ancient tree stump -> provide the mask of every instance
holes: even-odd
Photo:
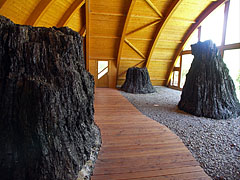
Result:
[[[152,85],[147,68],[143,68],[134,67],[127,69],[126,79],[124,83],[121,88],[121,90],[131,93],[137,94],[141,94],[152,93],[156,92],[155,88]]]
[[[186,81],[182,91],[181,99],[178,105],[179,109],[183,110],[194,115],[217,119],[223,119],[234,118],[240,115],[240,105],[236,95],[234,83],[229,74],[229,70],[224,63],[219,51],[216,46],[212,41],[207,41],[203,42],[199,42],[196,44],[192,45],[192,53],[194,57],[191,67],[186,77]]]
[[[93,107],[94,93],[94,80],[92,75],[85,70],[82,46],[83,41],[79,34],[68,28],[39,28],[28,26],[16,25],[6,18],[1,16],[0,19],[0,150],[0,180],[75,180],[80,172],[80,176],[85,173],[92,173],[86,169],[91,168],[95,160],[101,144],[100,132],[94,121],[94,111]]]

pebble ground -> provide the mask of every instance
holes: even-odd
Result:
[[[156,87],[157,93],[145,94],[132,94],[121,91],[121,94],[125,97],[141,112],[152,119],[166,126],[177,135],[181,138],[183,142],[193,155],[207,174],[215,180],[240,180],[240,117],[236,119],[222,120],[218,120],[201,117],[197,117],[179,110],[177,106],[178,102],[180,101],[181,91],[175,90],[165,87],[160,86]]]

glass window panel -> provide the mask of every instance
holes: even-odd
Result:
[[[99,79],[107,73],[108,73],[108,68],[105,69],[101,72],[98,74],[98,79]]]
[[[108,67],[108,61],[98,61],[98,73],[99,73],[104,69],[107,67]]]
[[[196,29],[192,34],[190,37],[190,39],[188,40],[186,45],[185,46],[184,50],[191,50],[191,45],[197,43],[198,41],[198,29]]]
[[[224,61],[226,64],[229,70],[229,73],[233,80],[235,85],[237,95],[239,100],[240,100],[240,49],[236,49],[234,50],[228,50],[224,51]]]
[[[179,71],[174,71],[173,74],[173,80],[172,85],[174,86],[178,86],[178,83]]]
[[[99,79],[107,73],[108,73],[108,61],[98,61],[98,79]]]
[[[224,44],[228,44],[239,43],[240,41],[240,0],[231,0],[230,3],[228,18],[227,26],[226,37],[226,43]]]
[[[211,40],[218,46],[222,45],[221,44],[222,38],[222,34],[224,18],[224,5],[221,6],[215,10],[202,22],[201,27],[202,25],[201,32],[201,41],[210,40]]]
[[[182,55],[182,62],[181,75],[180,88],[183,88],[186,78],[186,74],[187,74],[191,66],[191,64],[193,60],[194,56],[191,54],[185,54],[187,55]]]
[[[175,65],[175,67],[180,67],[180,55],[177,59],[177,61]]]

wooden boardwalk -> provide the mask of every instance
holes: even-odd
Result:
[[[161,180],[174,179],[178,180],[189,179],[201,179],[205,180],[210,179],[205,173],[179,138],[167,128],[155,121],[148,118],[141,113],[116,90],[115,89],[97,88],[95,96],[95,120],[101,131],[103,144],[94,170],[92,180]]]

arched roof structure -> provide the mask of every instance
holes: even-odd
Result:
[[[169,81],[174,65],[176,59],[180,53],[186,41],[194,30],[197,28],[204,18],[216,8],[227,0],[202,0],[200,1],[192,0],[99,0],[21,0],[0,0],[0,14],[10,18],[14,23],[28,25],[50,27],[55,26],[59,27],[63,26],[67,26],[78,32],[82,35],[86,35],[86,68],[97,78],[96,63],[97,60],[105,60],[109,61],[109,87],[114,87],[123,83],[127,68],[135,66],[148,68],[153,85],[166,85]]]

